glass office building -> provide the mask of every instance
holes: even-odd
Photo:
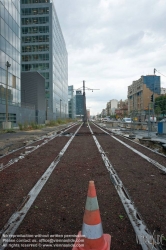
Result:
[[[6,94],[8,95],[9,115],[9,121],[13,121],[16,116],[16,107],[20,106],[21,99],[20,84],[20,0],[1,0],[0,3],[0,123],[5,120],[6,115],[5,110],[6,98]],[[7,68],[6,64],[8,60],[10,66],[8,69],[8,89],[6,93],[7,81]]]
[[[54,5],[55,1],[49,0],[21,0],[21,11],[22,43],[22,72],[33,71],[37,71],[45,77],[45,83],[46,97],[48,105],[49,114],[50,116],[52,112],[52,117],[48,117],[48,119],[60,117],[66,117],[68,109],[68,57],[65,43]]]
[[[83,117],[84,113],[84,102],[83,95],[81,90],[77,90],[76,93],[76,117],[81,117],[79,118]]]
[[[73,85],[69,86],[68,87],[68,116],[69,118],[74,119],[76,118],[76,98],[74,93],[74,89]]]

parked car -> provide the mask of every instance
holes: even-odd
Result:
[[[124,118],[123,117],[122,122],[129,123],[133,122],[132,121],[132,119],[130,118]]]
[[[166,118],[165,118],[160,121],[161,122],[166,122]]]

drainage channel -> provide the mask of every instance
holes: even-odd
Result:
[[[106,155],[106,154],[99,143],[91,128],[89,124],[88,125],[94,140],[103,160],[106,167],[110,174],[110,177],[111,181],[115,188],[120,198],[122,203],[131,223],[136,234],[137,239],[139,244],[141,244],[143,250],[160,250],[162,249],[160,245],[157,245],[157,243],[147,227],[141,218],[140,214],[138,212],[134,206],[134,204],[130,197],[121,180],[110,162]]]
[[[35,185],[31,190],[24,200],[22,204],[20,205],[18,210],[12,215],[6,224],[0,232],[0,246],[2,246],[1,250],[5,249],[7,246],[7,242],[10,242],[10,240],[15,233],[15,232],[23,220],[27,213],[30,208],[40,192],[44,186],[55,168],[59,162],[70,144],[75,136],[75,135],[79,130],[81,128],[82,124],[81,124],[74,134],[66,144],[59,154],[51,164]],[[4,241],[4,237],[5,239],[5,244]]]
[[[137,154],[152,164],[159,169],[165,173],[166,173],[166,167],[162,165],[156,161],[150,158],[137,150],[130,146],[114,136],[109,134],[108,132],[99,127],[95,124],[94,125],[103,131],[108,134],[113,138],[125,146],[131,150],[135,153]]]
[[[45,140],[44,141],[44,142],[39,145],[35,146],[22,147],[26,149],[25,153],[21,153],[21,155],[16,158],[12,159],[5,165],[4,166],[2,162],[0,165],[0,172],[7,168],[13,164],[19,161],[20,160],[26,158],[24,157],[36,150],[52,140],[57,137],[60,136],[67,131],[76,125],[75,123],[73,126],[71,126],[65,130],[60,132],[61,133],[52,135]]]

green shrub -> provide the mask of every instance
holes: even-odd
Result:
[[[24,122],[23,128],[24,130],[28,130],[28,123],[26,122]]]
[[[18,123],[19,129],[22,130],[23,130],[23,125],[20,123]]]

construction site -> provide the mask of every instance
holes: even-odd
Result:
[[[1,192],[0,203],[1,249],[51,249],[92,250],[149,249],[166,249],[166,227],[165,194],[166,186],[165,181],[166,171],[165,164],[166,160],[165,156],[120,135],[114,133],[94,123],[79,123],[70,124],[56,131],[52,131],[21,147],[5,154],[0,159],[0,182]]]

